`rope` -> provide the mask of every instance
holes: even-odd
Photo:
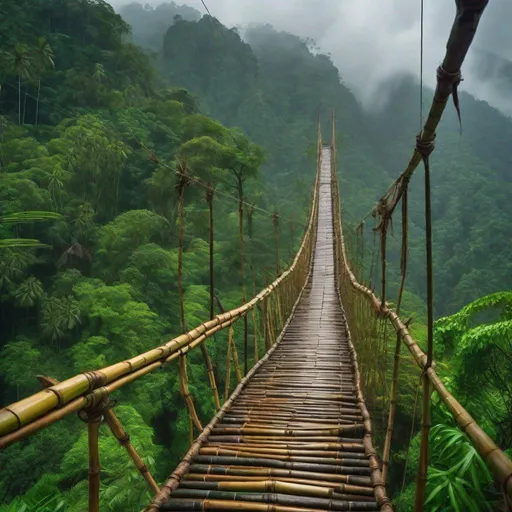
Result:
[[[407,470],[408,464],[411,444],[414,436],[414,428],[416,416],[418,398],[421,381],[421,377],[417,387],[415,398],[411,426],[408,446],[407,448],[406,459],[404,469],[402,482],[401,489],[398,501],[400,503],[402,495],[403,497],[406,481]]]
[[[231,199],[244,206],[264,213],[271,217],[274,215],[274,212],[255,205],[226,192],[225,192],[216,188],[215,193]],[[161,161],[158,156],[141,141],[137,139],[132,130],[132,134],[137,143],[150,155],[150,159],[156,163],[164,167],[173,171],[177,175],[183,175],[183,173],[169,165]],[[198,185],[207,189],[207,190],[211,188],[210,184],[203,181],[199,178],[193,175],[187,174],[188,179]],[[279,218],[288,223],[294,223],[293,219],[279,215]],[[302,227],[307,228],[307,224],[303,224]]]
[[[421,0],[421,24],[420,47],[420,131],[422,130],[423,124],[423,65],[424,43],[424,0]]]
[[[432,245],[432,227],[431,204],[431,195],[430,172],[429,157],[435,148],[435,134],[430,140],[421,140],[421,134],[417,136],[416,149],[421,155],[424,163],[425,179],[425,219],[426,241],[426,264],[427,286],[427,332],[428,340],[427,361],[424,369],[431,367],[433,357],[433,268]]]
[[[209,16],[212,17],[212,16],[204,0],[201,0],[202,3]]]
[[[461,73],[460,69],[454,72],[449,72],[440,65],[437,69],[437,80],[438,84],[444,85],[451,86],[451,92],[453,100],[454,105],[456,110],[459,122],[460,134],[462,134],[462,128],[460,106],[458,96],[458,87],[462,79]]]
[[[210,19],[215,29],[216,30],[220,33],[223,38],[225,38],[225,36],[222,30],[217,26],[215,22],[215,18],[212,15],[207,5],[206,4],[205,0],[201,0],[201,2],[209,16],[210,16]]]

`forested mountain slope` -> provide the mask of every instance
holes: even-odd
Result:
[[[58,213],[61,219],[25,224],[0,223],[0,239],[37,239],[47,247],[0,247],[0,393],[2,406],[39,390],[36,374],[48,375],[62,380],[78,372],[99,368],[148,350],[182,332],[177,279],[178,244],[177,188],[183,184],[180,173],[186,172],[216,187],[214,204],[216,294],[226,309],[241,303],[241,260],[238,236],[238,197],[267,210],[244,207],[247,290],[260,289],[276,275],[276,253],[272,213],[279,212],[281,268],[286,267],[298,246],[308,212],[314,164],[300,182],[291,182],[285,202],[278,193],[273,204],[264,195],[266,190],[278,187],[272,175],[259,176],[265,153],[238,129],[229,129],[205,114],[187,90],[166,87],[148,56],[129,39],[129,26],[104,2],[93,0],[24,0],[0,3],[0,19],[10,30],[0,30],[0,219],[9,214],[31,210]],[[7,503],[28,491],[22,500],[29,508],[50,496],[54,507],[64,500],[69,511],[83,511],[87,498],[87,432],[74,417],[2,452],[0,479],[0,502]],[[117,395],[119,416],[151,469],[163,476],[184,452],[188,441],[188,419],[179,388],[178,373],[174,368],[137,383]],[[191,327],[209,318],[208,211],[204,187],[193,181],[185,188],[184,285],[185,323]],[[145,486],[112,438],[101,438],[103,495],[102,510],[133,510],[149,501]],[[191,386],[202,421],[210,419],[215,409],[200,354],[193,353],[189,362]],[[211,353],[218,376],[225,367],[226,354],[212,343]],[[22,502],[14,501],[13,510],[24,508]],[[225,347],[224,333],[216,338]]]
[[[30,209],[58,213],[61,220],[17,225],[0,223],[0,239],[21,237],[40,240],[46,248],[0,248],[0,385],[2,406],[39,389],[35,374],[46,374],[60,379],[137,354],[182,331],[177,284],[178,235],[176,167],[186,161],[191,174],[215,185],[215,290],[226,309],[241,303],[236,172],[243,170],[243,198],[258,207],[245,209],[246,281],[248,292],[261,287],[275,275],[275,246],[271,212],[280,212],[281,266],[288,264],[300,240],[311,198],[318,113],[322,114],[324,137],[328,141],[330,109],[334,107],[338,122],[341,184],[348,229],[368,211],[409,158],[418,124],[418,86],[404,78],[381,113],[366,112],[340,78],[336,67],[310,43],[268,27],[250,27],[243,35],[196,11],[172,3],[153,10],[135,4],[122,12],[134,30],[102,0],[22,0],[0,3],[0,216]],[[508,147],[512,126],[509,119],[468,95],[462,95],[463,136],[451,108],[442,124],[432,165],[434,173],[436,305],[441,316],[486,293],[508,288],[512,285],[511,214],[507,200],[512,190]],[[56,510],[63,501],[68,512],[83,511],[87,497],[87,434],[76,418],[70,418],[5,451],[0,462],[0,510]],[[116,395],[118,415],[147,464],[161,480],[182,455],[188,443],[188,422],[175,368],[134,384]],[[185,320],[190,327],[208,317],[208,210],[204,188],[193,183],[185,189]],[[101,435],[102,511],[137,510],[149,501],[144,483],[111,437]],[[422,314],[424,296],[421,174],[418,170],[412,196],[412,229],[408,309]],[[494,353],[455,352],[460,328],[457,316],[441,325],[439,344],[464,372],[475,369],[480,358]],[[210,418],[214,409],[199,353],[190,355],[190,385],[202,420]],[[503,429],[503,445],[510,436],[506,428],[509,409],[497,407],[499,418],[488,420],[489,429]],[[397,282],[398,245],[390,244],[391,281]],[[225,357],[212,342],[210,348],[216,372],[225,367]],[[415,393],[417,375],[404,384],[403,395]],[[412,410],[401,407],[402,425],[410,425]],[[495,400],[500,392],[496,382],[485,392]],[[482,389],[467,398],[480,405]]]
[[[301,176],[306,173],[309,163],[303,156],[319,112],[323,113],[325,134],[330,131],[326,120],[334,106],[339,129],[340,167],[347,223],[358,222],[371,208],[380,195],[405,166],[410,157],[419,123],[419,86],[406,77],[398,77],[388,101],[380,112],[368,112],[359,104],[328,57],[317,52],[310,43],[290,34],[276,32],[271,26],[250,26],[240,38],[236,29],[228,29],[207,15],[197,21],[179,20],[166,32],[159,66],[169,83],[182,85],[198,95],[205,109],[228,125],[239,125],[270,154],[264,172],[275,176],[282,188],[275,191],[276,197],[284,190],[290,175]],[[458,120],[451,104],[439,130],[436,153],[433,157],[433,182],[435,254],[436,306],[438,316],[449,313],[484,294],[510,287],[512,283],[510,239],[512,235],[511,211],[506,204],[512,190],[511,157],[506,147],[512,133],[512,121],[487,104],[463,92],[461,96],[463,131],[460,137]],[[423,257],[423,203],[419,171],[413,183],[412,232],[409,291],[424,298]],[[398,263],[398,246],[391,244],[389,257]],[[425,90],[424,109],[428,108],[433,91]],[[391,272],[392,285],[396,286],[398,276],[396,263]]]

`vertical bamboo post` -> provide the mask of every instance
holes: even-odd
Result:
[[[244,203],[243,184],[243,180],[241,176],[237,176],[238,181],[237,186],[238,190],[239,212],[239,236],[241,265],[240,270],[242,293],[242,304],[246,304],[245,277],[245,260],[244,237]],[[248,326],[247,315],[244,315],[244,374],[248,374]]]
[[[419,467],[416,489],[415,502],[415,512],[422,512],[424,508],[427,480],[429,441],[429,436],[431,419],[430,388],[430,381],[427,374],[428,369],[432,366],[433,356],[433,274],[432,251],[432,236],[430,178],[429,155],[433,149],[433,145],[423,146],[417,142],[417,149],[422,155],[424,165],[425,185],[425,215],[426,237],[426,261],[427,283],[427,359],[422,373],[423,385],[422,430]]]
[[[396,409],[398,385],[398,379],[400,363],[401,337],[398,332],[396,339],[391,395],[387,429],[383,453],[383,459],[382,463],[383,467],[382,476],[385,485],[387,481],[387,477],[389,469],[389,462]],[[396,313],[400,314],[401,305],[407,270],[408,234],[408,191],[406,187],[402,199],[402,228],[401,267],[401,278],[397,302]]]
[[[426,495],[427,476],[428,466],[429,440],[429,435],[431,423],[431,383],[425,370],[422,376],[423,391],[422,406],[422,428],[419,465],[416,483],[415,499],[414,512],[423,512]]]
[[[272,220],[274,228],[275,241],[276,255],[276,275],[279,276],[281,272],[280,265],[279,241],[279,215],[277,211],[274,211],[272,215]]]
[[[266,297],[265,299],[263,299],[262,311],[262,315],[263,335],[265,348],[267,351],[270,347],[269,338],[269,333],[267,319],[267,314],[268,306],[267,302],[268,300]]]
[[[89,501],[88,508],[89,512],[99,512],[99,504],[100,474],[101,470],[99,454],[99,429],[106,402],[104,399],[95,406],[78,411],[78,417],[88,425],[88,495]],[[41,386],[46,389],[59,383],[59,381],[51,377],[40,375],[36,375]]]
[[[187,364],[187,354],[180,354],[179,361],[179,365],[180,387],[181,394],[186,404],[188,411],[189,415],[198,431],[201,432],[203,428],[199,419],[196,412],[192,398],[190,394],[188,385]]]
[[[99,446],[99,430],[101,419],[101,415],[97,415],[95,414],[88,418],[88,448],[89,458],[88,481],[89,503],[89,512],[99,512],[100,471]]]
[[[251,308],[252,321],[253,325],[254,347],[254,363],[256,364],[259,360],[259,349],[258,342],[259,334],[258,325],[256,317],[256,307]],[[253,296],[256,296],[256,284],[254,268],[251,262],[251,274],[253,290]]]
[[[219,395],[213,368],[206,343],[206,339],[201,345],[201,350],[207,371],[211,389],[213,394],[216,409],[217,411],[221,408]]]
[[[248,371],[248,317],[246,313],[243,318],[244,328],[244,375],[247,375]]]
[[[255,309],[257,308],[252,308],[251,312],[253,328],[254,346],[254,363],[256,364],[259,360],[258,334],[258,330],[256,318],[256,313]]]
[[[123,428],[119,420],[112,409],[114,402],[107,400],[102,408],[102,413],[114,436],[118,441],[120,445],[125,447],[129,456],[154,493],[158,494],[159,488],[144,462],[130,442],[130,437]],[[37,378],[43,388],[47,388],[59,383],[59,381],[48,376],[38,375]],[[87,421],[88,415],[81,414],[80,418]]]
[[[210,319],[213,319],[215,317],[214,308],[214,299],[215,295],[214,286],[214,226],[213,207],[214,189],[211,185],[206,192],[206,200],[208,204],[209,212],[209,270],[210,304]]]
[[[227,348],[226,367],[225,385],[224,400],[225,401],[227,400],[229,396],[229,392],[231,376],[231,338],[229,334],[228,335],[228,344]]]
[[[182,332],[186,333],[187,329],[184,309],[183,286],[183,249],[184,227],[184,192],[186,187],[189,183],[190,179],[187,175],[187,167],[184,161],[179,162],[176,170],[177,178],[176,188],[179,196],[179,236],[178,259],[178,287],[180,307],[180,316]]]
[[[254,352],[254,364],[258,362],[259,358],[258,347],[258,331],[256,321],[256,314],[255,307],[251,309],[252,324],[253,328],[254,344],[253,350]],[[253,237],[253,216],[255,209],[255,205],[256,204],[252,203],[246,206],[248,235],[251,242]],[[251,251],[250,249],[248,257],[249,261],[249,266],[251,273],[252,291],[254,297],[257,293],[256,288],[254,266],[253,267]],[[251,248],[252,250],[252,243]]]
[[[236,375],[238,384],[242,379],[242,375],[240,367],[239,362],[238,354],[234,338],[234,330],[233,326],[230,326],[228,335],[229,341],[231,345],[231,353],[235,368]]]
[[[266,318],[268,337],[268,348],[272,347],[274,343],[274,332],[272,320],[272,304],[271,297],[269,297],[269,301],[267,305],[266,312]]]
[[[280,332],[284,326],[284,318],[282,308],[281,293],[282,295],[282,284],[280,284],[275,291],[276,300],[277,304],[277,311],[278,315],[279,323],[278,331]]]

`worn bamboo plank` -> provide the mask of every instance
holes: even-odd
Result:
[[[253,371],[246,377],[170,478],[148,510],[291,510],[298,511],[315,510],[392,511],[379,478],[380,473],[371,441],[371,424],[359,386],[357,363],[336,288],[335,278],[330,151],[324,148],[318,191],[319,204],[316,238],[313,248],[313,263],[309,279],[281,337]],[[274,331],[273,322],[281,325],[280,299],[276,298],[264,307],[269,335]]]

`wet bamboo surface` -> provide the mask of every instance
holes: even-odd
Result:
[[[368,456],[368,433],[363,423],[363,411],[357,397],[357,387],[345,323],[335,286],[331,184],[330,151],[324,149],[320,179],[318,229],[311,275],[284,335],[270,356],[248,381],[242,391],[213,427],[210,434],[190,461],[188,472],[184,474],[166,502],[156,507],[162,510],[235,510],[280,512],[325,510],[380,511],[375,494],[374,469]]]

